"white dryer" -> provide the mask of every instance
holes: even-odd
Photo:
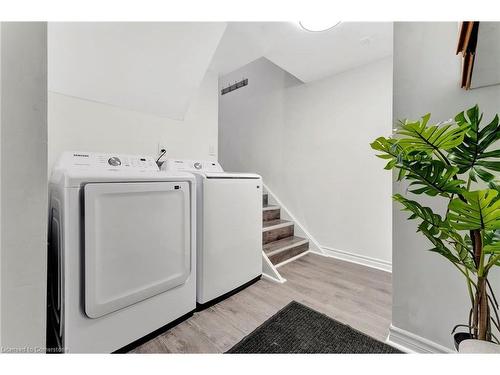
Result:
[[[262,180],[259,175],[251,173],[225,173],[219,163],[210,161],[176,160],[170,159],[162,164],[161,170],[172,172],[191,172],[197,177],[197,297],[198,308],[203,308],[215,303],[258,280],[262,273]]]
[[[67,352],[85,352],[108,353],[118,350],[176,320],[190,314],[196,307],[195,180],[192,174],[177,172],[160,174],[155,161],[149,157],[78,152],[63,154],[56,166],[50,180],[48,279],[48,338],[54,339],[53,344]]]

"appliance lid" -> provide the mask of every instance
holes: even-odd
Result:
[[[162,164],[161,168],[162,170],[171,171],[202,172],[200,173],[213,172],[223,172],[221,165],[216,161],[199,160],[179,159],[168,159]]]
[[[251,173],[244,173],[222,172],[206,172],[205,171],[204,176],[209,179],[259,179],[262,177],[261,176]]]

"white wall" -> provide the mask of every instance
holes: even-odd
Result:
[[[183,121],[175,120],[150,114],[138,112],[100,103],[50,92],[48,113],[49,123],[49,167],[53,166],[61,152],[75,150],[157,155],[158,142],[167,147],[168,157],[183,158],[197,158],[211,160],[217,160],[218,105],[217,76],[214,72],[207,72],[198,91],[187,112]]]
[[[459,88],[461,69],[460,57],[455,55],[458,33],[458,23],[396,23],[394,30],[394,119],[410,118],[415,119],[429,112],[432,112],[432,119],[437,122],[451,118],[459,112],[472,106],[477,103],[485,114],[485,121],[491,119],[500,109],[500,85],[467,91]],[[456,269],[444,258],[425,250],[431,248],[430,243],[421,235],[415,233],[416,225],[414,221],[407,221],[408,214],[400,212],[400,206],[394,203],[393,220],[393,325],[444,346],[452,348],[451,328],[456,324],[466,322],[468,318],[469,305],[465,282]],[[436,205],[436,200],[418,196],[418,200],[442,213],[444,212],[446,201]],[[493,276],[492,284],[498,291],[500,284],[498,269]],[[404,193],[404,187],[395,183],[394,192]]]
[[[384,163],[373,156],[369,143],[379,135],[389,135],[392,127],[392,58],[384,59],[313,83],[303,84],[266,59],[260,59],[222,78],[219,85],[225,85],[245,77],[249,79],[249,86],[219,97],[219,147],[220,161],[226,170],[254,171],[261,174],[269,187],[324,248],[336,249],[376,260],[381,264],[391,266],[391,176],[382,170]]]
[[[0,165],[1,181],[0,185],[1,223],[0,238],[1,262],[1,343],[3,352],[15,348],[26,348],[33,350],[45,348],[46,264],[47,180],[47,86],[46,66],[47,60],[46,50],[47,44],[46,23],[1,23],[1,70]]]

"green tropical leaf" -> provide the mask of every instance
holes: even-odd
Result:
[[[450,228],[450,225],[445,221],[444,221],[440,215],[434,213],[431,208],[422,206],[417,202],[406,198],[399,194],[395,194],[393,197],[394,200],[400,203],[404,206],[403,211],[408,211],[413,214],[407,220],[412,220],[418,218],[420,218],[427,229],[435,235],[439,235],[444,228]]]
[[[483,237],[483,252],[490,255],[486,265],[486,269],[488,269],[495,265],[500,267],[500,230],[495,230],[493,231],[485,231]]]
[[[456,243],[455,246],[455,250],[459,259],[461,260],[462,264],[474,273],[476,273],[477,272],[476,265],[473,259],[473,253],[468,247],[461,243]]]
[[[469,172],[469,176],[473,181],[477,181],[477,177],[486,182],[493,180],[495,176],[494,172],[500,172],[500,150],[487,151],[488,148],[500,139],[500,124],[498,115],[486,126],[480,130],[480,124],[483,117],[477,105],[465,111],[460,113],[454,118],[459,126],[468,126],[463,143],[458,145],[453,149],[448,157],[459,169],[459,173]]]
[[[493,230],[491,231],[486,231],[484,232],[483,241],[483,249],[485,253],[494,254],[500,254],[500,230]]]
[[[500,254],[500,242],[497,242],[489,245],[485,245],[483,249],[483,251],[487,254]]]
[[[499,182],[495,180],[496,181],[490,181],[488,184],[489,188],[495,190],[499,193],[496,199],[500,199],[500,187]]]
[[[400,169],[397,177],[398,181],[402,180],[407,173],[407,169],[404,168],[404,163],[420,161],[418,162],[428,162],[432,161],[428,154],[415,151],[407,153],[404,150],[398,143],[398,141],[392,138],[380,137],[370,144],[371,148],[382,153],[376,155],[377,157],[389,161],[383,169],[390,170],[396,168]]]
[[[397,144],[397,141],[391,138],[380,137],[370,144],[371,148],[377,151],[381,151],[381,154],[377,154],[376,156],[383,159],[389,160],[388,164],[384,168],[388,170],[393,169],[396,164],[402,160],[404,151],[401,146]]]
[[[444,256],[448,259],[456,263],[460,263],[472,271],[476,272],[475,264],[471,255],[470,248],[466,242],[450,225],[450,224],[439,215],[434,213],[431,208],[422,206],[417,202],[406,198],[399,194],[395,194],[392,198],[404,206],[403,210],[413,213],[408,219],[410,220],[418,218],[422,220],[418,227],[418,231],[423,233],[433,244],[435,247],[431,250]],[[442,241],[446,241],[451,243],[456,254],[454,255]]]
[[[439,160],[433,160],[429,162],[411,161],[413,162],[404,162],[402,167],[408,171],[406,178],[411,181],[410,187],[417,187],[410,191],[416,194],[420,194],[424,193],[431,196],[441,195],[442,196],[449,197],[453,194],[462,193],[464,181],[456,178],[455,177],[458,172],[458,168],[446,165],[446,164]]]
[[[497,190],[489,189],[470,192],[463,192],[462,195],[466,200],[465,202],[457,198],[452,200],[448,206],[449,212],[447,217],[453,227],[458,230],[495,230],[500,229],[500,200],[496,198],[499,194]]]
[[[483,244],[487,245],[497,241],[500,241],[500,230],[492,230],[488,231],[484,231],[483,236]]]
[[[430,231],[426,229],[422,229],[421,231],[429,240],[434,246],[434,247],[428,250],[430,251],[438,253],[446,258],[452,262],[456,264],[461,264],[460,259],[453,254],[451,250],[448,249],[441,239],[433,235]]]
[[[420,121],[412,122],[407,122],[402,123],[400,128],[396,133],[402,138],[398,138],[398,142],[406,152],[413,151],[423,151],[430,154],[434,151],[445,150],[450,150],[456,147],[462,143],[466,132],[470,125],[466,123],[458,126],[454,123],[431,125],[427,125],[431,114],[425,114]]]

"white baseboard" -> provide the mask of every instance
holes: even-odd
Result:
[[[353,253],[324,246],[322,247],[323,253],[317,253],[320,255],[331,257],[342,260],[362,265],[369,267],[374,268],[387,272],[392,273],[392,263],[385,261]]]
[[[454,353],[455,351],[422,337],[405,330],[396,327],[391,324],[386,342],[390,345],[407,353]]]

